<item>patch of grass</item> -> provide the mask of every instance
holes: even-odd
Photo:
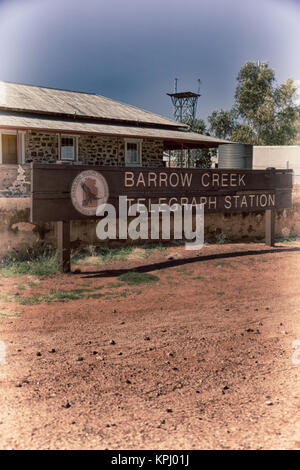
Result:
[[[141,249],[145,250],[142,256],[147,259],[148,258],[152,256],[156,250],[160,251],[161,253],[165,252],[168,248],[168,246],[164,244],[159,243],[157,244],[146,244],[141,246]],[[170,246],[172,246],[171,244]]]
[[[182,273],[186,275],[192,275],[193,273],[193,271],[189,271],[188,268],[183,266],[183,267],[178,268],[175,270],[179,273]]]
[[[36,293],[29,297],[21,297],[15,298],[15,301],[22,305],[34,305],[42,303],[59,302],[66,302],[70,300],[78,300],[84,298],[88,299],[91,298],[99,298],[104,296],[104,293],[95,293],[94,290],[102,289],[104,286],[100,286],[93,289],[84,288],[80,289],[72,289],[68,290],[62,289],[50,289],[50,292],[44,294],[40,293]]]
[[[126,298],[128,294],[128,292],[129,291],[125,290],[121,292],[120,295],[122,297]]]
[[[125,261],[127,258],[132,252],[134,248],[132,247],[124,247],[120,249],[119,249],[116,254],[116,259],[121,261]]]
[[[224,293],[226,292],[221,291],[215,292],[218,293],[216,294],[221,296],[226,294]]]
[[[20,314],[16,312],[6,308],[0,307],[0,318],[8,318],[19,317],[20,315]]]
[[[3,292],[4,293],[0,293],[0,299],[5,301],[7,302],[11,302],[15,300],[15,296],[12,294],[7,293]]]
[[[159,244],[155,246],[154,249],[156,249],[160,251],[161,252],[163,252],[167,250],[167,247],[161,244]]]
[[[218,261],[214,263],[215,268],[216,267],[221,266],[231,266],[231,263],[227,261]]]
[[[43,303],[58,302],[67,302],[71,300],[88,299],[97,299],[103,297],[115,296],[115,293],[111,291],[107,291],[102,293],[94,291],[103,289],[104,286],[96,286],[91,288],[77,288],[68,290],[64,289],[50,289],[49,293],[36,293],[30,296],[11,296],[9,301],[13,300],[18,303],[22,305],[35,305]],[[120,285],[124,285],[120,283]]]
[[[198,276],[191,278],[194,280],[204,280],[203,276],[200,275]]]
[[[106,298],[110,300],[112,299],[116,299],[122,297],[124,298],[128,296],[130,294],[135,292],[132,291],[131,293],[129,289],[124,289],[126,290],[115,292],[117,291],[113,292],[108,291],[103,294],[105,297]],[[124,284],[121,285],[124,287]]]
[[[143,254],[142,255],[143,258],[146,259],[147,259],[152,256],[152,252],[149,250],[145,250]]]
[[[14,299],[21,305],[34,305],[38,304],[43,303],[45,297],[46,300],[46,295],[40,294],[34,294],[33,296],[29,297],[22,297],[17,300],[18,299]]]
[[[137,246],[127,246],[115,248],[96,247],[96,246],[86,248],[71,254],[71,264],[88,265],[94,265],[98,266],[102,264],[107,264],[116,261],[126,261],[129,256],[130,255],[134,254],[134,250],[139,249],[138,257],[139,256],[146,259],[152,256],[155,250],[162,252],[166,251],[168,247],[167,245],[160,243],[155,244],[148,244]]]
[[[285,244],[293,244],[295,242],[299,242],[300,240],[300,236],[290,236],[292,237],[280,238],[276,238],[276,242],[277,242]]]
[[[95,294],[90,294],[85,297],[88,299],[92,298],[93,299],[97,299],[104,296],[106,294],[102,293],[93,293]]]
[[[13,277],[19,275],[53,275],[59,272],[58,268],[57,259],[56,255],[46,255],[41,255],[36,258],[25,260],[20,260],[12,258],[6,258],[1,261],[0,268],[0,276],[9,277]]]
[[[88,288],[60,289],[52,289],[47,293],[40,293],[42,292],[34,293],[29,296],[15,295],[7,293],[0,293],[0,299],[1,299],[7,302],[13,302],[17,303],[21,305],[35,305],[44,303],[57,302],[67,302],[71,300],[88,299],[97,299],[103,297],[117,297],[121,295],[125,296],[128,294],[117,293],[110,291],[102,292],[104,293],[96,292],[104,288],[104,286],[95,286]],[[124,286],[124,284],[120,282],[117,286]]]
[[[131,272],[125,273],[119,276],[118,279],[123,282],[127,283],[129,285],[138,285],[144,283],[151,283],[159,281],[158,277],[154,275],[146,273],[140,273],[132,271]]]
[[[19,290],[25,290],[26,288],[27,287],[23,284],[16,284],[15,287]]]
[[[124,284],[121,282],[110,282],[107,284],[109,288],[115,288],[122,287]]]
[[[76,295],[78,294],[78,295],[89,292],[93,292],[93,289],[89,288],[74,288],[76,289],[72,289],[66,292],[71,292]]]
[[[111,248],[95,247],[83,250],[79,252],[75,252],[71,254],[71,261],[73,264],[86,265],[94,265],[98,266],[102,264],[106,264],[115,261],[125,261],[132,252],[135,247],[129,246],[118,248]],[[92,260],[88,259],[92,257]]]

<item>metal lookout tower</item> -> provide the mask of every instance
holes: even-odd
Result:
[[[198,79],[198,92],[196,93],[188,91],[184,92],[178,92],[177,90],[178,78],[175,78],[174,83],[174,93],[167,93],[167,95],[171,97],[171,99],[174,109],[173,115],[175,120],[179,122],[183,122],[191,127],[193,126],[196,116],[196,114],[198,99],[201,95],[200,94],[200,89],[201,81],[202,80]],[[180,167],[190,167],[191,154],[190,150],[186,151],[182,147],[180,154]],[[171,166],[171,152],[169,152],[169,166]]]
[[[196,93],[188,91],[186,92],[177,92],[177,85],[179,79],[175,78],[174,83],[174,93],[167,93],[167,95],[171,97],[171,100],[174,107],[174,111],[173,115],[175,120],[181,122],[185,122],[190,125],[195,121],[198,99],[201,95],[200,94],[200,86],[201,82],[198,78],[198,92]]]

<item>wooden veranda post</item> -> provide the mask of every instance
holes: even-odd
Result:
[[[70,272],[70,266],[71,268],[70,259],[70,221],[57,221],[57,241],[58,263],[60,271],[65,273]]]

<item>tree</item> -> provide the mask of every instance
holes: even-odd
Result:
[[[228,138],[231,134],[235,126],[235,111],[233,110],[227,111],[222,109],[219,111],[214,111],[208,118],[210,126],[210,130],[213,132],[216,137],[224,139]]]
[[[261,63],[247,62],[241,69],[237,77],[237,84],[235,92],[235,101],[231,110],[214,111],[208,118],[210,130],[216,137],[229,139],[236,142],[258,145],[285,145],[293,143],[296,135],[296,122],[299,115],[299,109],[294,103],[296,88],[292,79],[288,80],[280,85],[276,86],[274,70],[269,67],[267,63]]]
[[[300,145],[300,107],[298,108],[299,110],[299,118],[297,120],[295,125],[296,129],[296,136],[294,142],[295,145]]]

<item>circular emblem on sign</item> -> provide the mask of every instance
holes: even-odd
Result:
[[[97,208],[98,206],[107,202],[109,195],[109,189],[105,178],[99,172],[92,170],[88,170],[82,172],[76,176],[72,184],[71,191],[71,199],[76,210],[85,215],[90,216],[96,215]]]

